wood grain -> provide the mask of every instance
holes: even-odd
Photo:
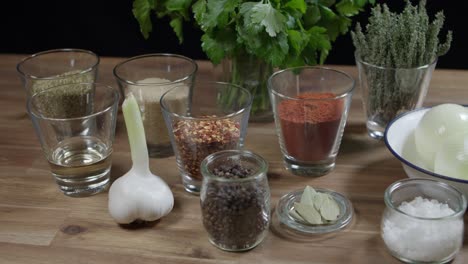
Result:
[[[314,178],[293,176],[284,169],[273,123],[249,123],[245,147],[263,156],[269,163],[269,180],[272,196],[273,221],[268,236],[257,248],[244,253],[230,253],[219,250],[210,244],[201,222],[199,197],[186,193],[181,184],[174,157],[151,160],[151,170],[162,177],[170,185],[175,197],[175,206],[171,214],[158,221],[139,228],[130,228],[117,225],[110,217],[107,210],[107,192],[85,198],[70,198],[61,194],[53,180],[30,121],[25,111],[26,95],[14,68],[24,55],[5,55],[0,55],[0,134],[0,263],[209,263],[398,263],[387,251],[380,237],[380,219],[384,208],[383,193],[389,184],[406,176],[399,162],[388,151],[383,143],[370,139],[366,134],[359,90],[354,94],[349,118],[337,161],[337,168],[326,176]],[[275,206],[281,195],[308,185],[332,189],[344,194],[352,201],[355,211],[355,217],[350,227],[334,234],[315,236],[302,236],[289,232],[279,223],[274,214]],[[468,104],[468,94],[466,87],[468,72],[456,70],[435,70],[425,105],[433,105],[446,102]],[[129,147],[122,115],[119,113],[113,157],[112,180],[122,175],[131,167]],[[102,58],[99,73],[99,82],[116,86],[111,69],[124,58]],[[212,68],[209,62],[199,62],[199,79],[212,79]],[[468,263],[468,247],[466,243],[453,263]],[[357,79],[357,68],[329,65],[329,67],[345,71]]]

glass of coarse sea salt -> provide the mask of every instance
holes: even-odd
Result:
[[[381,223],[381,235],[388,249],[393,256],[404,262],[411,263],[445,263],[451,261],[461,248],[463,241],[464,227],[463,216],[467,206],[467,201],[463,194],[453,187],[439,181],[427,179],[404,179],[396,182],[389,186],[385,192],[384,198],[386,206]]]

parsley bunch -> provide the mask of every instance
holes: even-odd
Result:
[[[240,53],[245,53],[253,55],[275,67],[285,68],[307,64],[312,65],[323,63],[332,47],[331,43],[341,34],[346,34],[351,24],[351,17],[362,11],[365,5],[369,3],[374,4],[375,0],[268,0],[254,1],[232,0],[133,0],[133,13],[139,23],[142,34],[147,38],[152,30],[152,24],[151,17],[153,13],[159,18],[170,17],[170,24],[181,43],[183,39],[182,24],[186,21],[193,21],[204,33],[202,37],[202,48],[212,62],[217,65],[223,58],[230,58]]]

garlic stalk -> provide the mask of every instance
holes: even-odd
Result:
[[[153,221],[158,219],[166,215],[172,210],[174,203],[173,195],[167,184],[159,177],[151,173],[149,166],[148,148],[146,144],[145,133],[139,109],[135,98],[132,93],[129,93],[123,103],[122,107],[129,140],[133,165],[127,173],[115,181],[110,188],[108,209],[110,214],[116,222],[123,224],[130,223],[136,220]]]

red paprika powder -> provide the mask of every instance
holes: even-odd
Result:
[[[297,99],[314,99],[312,100],[283,100],[278,106],[278,110],[285,147],[288,154],[297,160],[304,161],[318,161],[325,160],[329,158],[338,135],[343,109],[343,100],[325,100],[328,98],[333,98],[337,96],[332,93],[318,93],[308,92],[297,95]],[[316,100],[318,99],[326,99],[324,100]]]

